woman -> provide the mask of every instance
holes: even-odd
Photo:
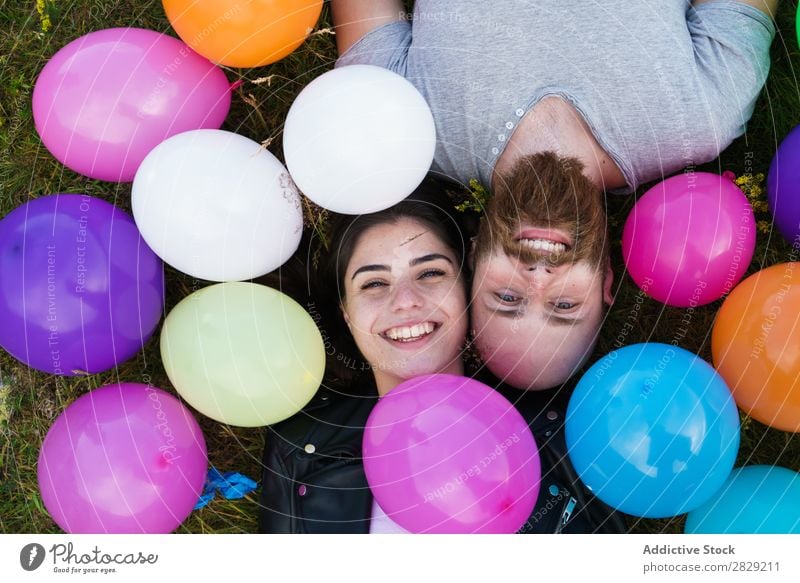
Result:
[[[334,377],[298,415],[267,429],[263,463],[261,532],[327,533],[404,532],[381,509],[370,494],[361,459],[362,436],[366,420],[377,399],[408,378],[431,373],[465,374],[462,356],[468,326],[467,297],[466,242],[450,201],[432,183],[426,183],[407,199],[386,211],[355,217],[339,217],[332,226],[327,250],[312,280],[311,299],[305,303],[323,333],[328,357],[328,375]],[[569,519],[588,506],[578,494],[577,478],[565,471],[565,452],[542,452],[544,476],[538,506],[521,532],[553,532],[563,528],[564,511],[570,528],[582,532],[607,529],[607,508],[584,524]],[[553,444],[562,418],[552,419],[548,409],[539,403],[527,416],[538,443]]]
[[[439,372],[464,375],[462,355],[468,324],[465,261],[466,247],[457,218],[448,212],[451,202],[434,185],[426,183],[407,199],[389,209],[368,215],[337,217],[331,226],[328,247],[315,274],[308,278],[313,285],[307,307],[323,333],[328,358],[327,375],[332,377],[303,411],[267,431],[264,461],[262,530],[268,532],[369,532],[371,523],[395,526],[373,502],[361,463],[361,442],[366,419],[377,400],[403,381],[422,374]]]

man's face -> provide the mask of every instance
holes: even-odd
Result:
[[[560,385],[579,369],[592,352],[604,315],[604,304],[610,304],[612,279],[607,250],[605,212],[602,196],[581,173],[581,164],[549,154],[534,156],[528,164],[519,166],[496,191],[490,203],[476,242],[471,310],[474,342],[482,360],[493,374],[511,385],[523,389],[546,389]]]
[[[484,363],[496,377],[520,389],[546,389],[559,385],[573,374],[591,354],[603,319],[605,302],[610,304],[612,276],[608,268],[605,273],[585,260],[552,267],[545,262],[531,263],[509,255],[499,248],[495,253],[480,258],[475,265],[471,312],[476,347]]]

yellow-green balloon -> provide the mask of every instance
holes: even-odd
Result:
[[[171,382],[183,398],[198,411],[218,421],[232,425],[247,427],[265,426],[286,419],[300,410],[311,400],[322,380],[325,364],[324,346],[320,332],[309,314],[296,302],[280,292],[266,286],[242,282],[233,282],[213,285],[195,292],[184,299],[169,313],[163,326],[160,342],[162,359]]]

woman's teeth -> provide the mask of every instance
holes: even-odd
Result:
[[[551,253],[563,253],[566,249],[566,245],[542,239],[521,239],[520,242],[524,245],[536,250],[545,251]]]
[[[409,327],[407,326],[391,328],[385,332],[385,336],[393,340],[400,341],[410,341],[418,339],[434,331],[436,325],[430,322],[429,321]]]

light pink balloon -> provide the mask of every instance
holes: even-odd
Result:
[[[628,217],[623,231],[622,248],[625,264],[632,278],[641,289],[655,299],[665,304],[678,307],[695,307],[713,302],[732,289],[746,273],[755,249],[756,228],[752,207],[744,194],[729,178],[705,172],[691,172],[672,177],[651,188],[638,200]]]
[[[43,502],[54,521],[67,532],[75,534],[122,533],[168,533],[176,529],[189,515],[202,493],[207,467],[206,445],[200,427],[190,412],[177,398],[152,386],[135,383],[119,383],[98,388],[80,397],[68,406],[50,428],[41,447],[38,464],[38,480]]]
[[[120,182],[132,181],[138,167],[149,151],[168,137],[189,130],[205,128],[219,129],[227,115],[231,101],[230,86],[223,71],[175,38],[149,30],[133,28],[116,28],[92,32],[69,43],[53,56],[39,75],[33,93],[33,112],[36,129],[48,150],[62,163],[78,173],[97,179]]]
[[[496,391],[473,379],[450,375],[425,375],[402,383],[381,399],[372,411],[366,425],[363,444],[364,467],[369,486],[380,506],[390,518],[411,532],[426,533],[515,533],[531,515],[539,492],[541,469],[537,446],[525,420],[512,404]]]

